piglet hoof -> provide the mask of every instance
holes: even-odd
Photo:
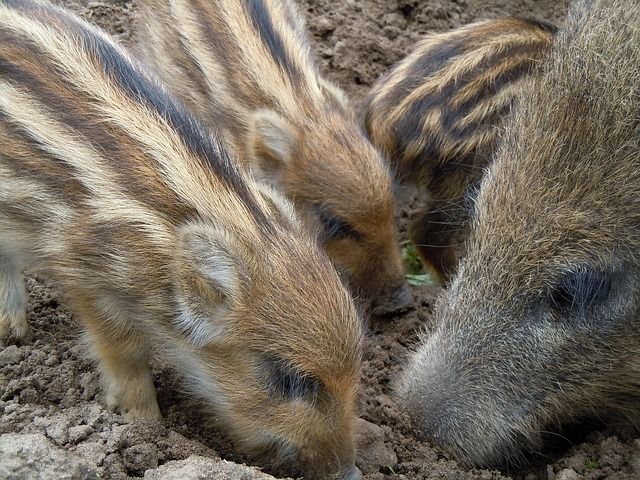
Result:
[[[127,421],[132,421],[138,419],[145,419],[162,420],[162,415],[157,402],[155,389],[150,376],[143,378],[128,379],[126,383],[121,386],[113,385],[109,388],[106,398],[107,405],[110,410],[118,411],[124,416]]]
[[[158,421],[162,421],[162,415],[158,405],[154,399],[154,402],[146,405],[137,406],[127,411],[123,411],[123,415],[126,420],[130,422],[139,419],[149,419]]]
[[[0,348],[4,348],[9,343],[7,339],[12,338],[20,342],[28,341],[32,335],[31,329],[28,324],[26,317],[26,312],[22,311],[20,312],[10,312],[0,313]]]

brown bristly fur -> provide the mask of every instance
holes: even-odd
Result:
[[[516,18],[505,18],[478,22],[448,32],[427,35],[407,57],[399,62],[376,83],[365,100],[362,116],[365,129],[373,144],[388,157],[399,181],[417,186],[425,204],[421,212],[415,215],[410,226],[410,238],[417,245],[425,263],[443,277],[452,273],[457,262],[455,250],[452,245],[455,232],[463,228],[467,214],[465,196],[479,179],[491,156],[500,127],[524,81],[536,71],[541,58],[551,48],[555,27],[540,21]]]
[[[640,234],[640,4],[633,0],[584,0],[573,4],[566,25],[557,35],[549,55],[543,59],[540,73],[526,81],[500,136],[494,160],[482,180],[473,211],[468,249],[450,286],[437,303],[434,333],[423,336],[401,379],[398,393],[412,416],[417,433],[454,452],[464,462],[475,465],[514,464],[528,447],[538,448],[543,431],[586,414],[640,413]]]
[[[360,372],[361,321],[333,266],[281,196],[268,187],[259,185],[236,167],[221,142],[200,125],[182,105],[172,98],[158,81],[103,32],[55,6],[28,0],[1,0],[0,15],[0,338],[26,335],[24,267],[43,274],[62,290],[72,311],[85,328],[103,373],[107,402],[129,417],[161,417],[149,368],[150,348],[156,348],[184,377],[188,386],[210,406],[240,447],[250,453],[270,451],[268,462],[295,474],[324,479],[341,472],[355,475],[354,404]]]
[[[141,55],[193,111],[208,123],[224,126],[223,135],[236,151],[240,162],[260,180],[275,186],[291,200],[311,231],[319,231],[321,242],[336,266],[345,274],[357,294],[362,294],[381,312],[394,311],[408,306],[410,296],[404,277],[394,223],[394,203],[388,167],[362,133],[341,91],[321,76],[310,48],[301,15],[291,0],[144,0],[141,5],[142,17],[138,38]]]

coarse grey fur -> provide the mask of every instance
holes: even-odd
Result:
[[[523,452],[540,444],[542,431],[578,416],[614,410],[630,416],[640,407],[640,292],[640,47],[640,4],[632,0],[577,1],[538,78],[531,78],[504,129],[494,161],[481,184],[475,204],[467,254],[449,288],[438,302],[435,332],[423,335],[396,389],[408,409],[418,434],[449,450],[470,466],[519,463]]]

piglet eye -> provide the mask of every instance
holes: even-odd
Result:
[[[327,240],[335,240],[345,238],[360,239],[361,235],[355,228],[345,221],[341,219],[334,214],[330,210],[323,206],[317,206],[316,211],[322,225],[323,230],[322,235]]]
[[[563,312],[584,313],[594,306],[605,300],[608,296],[611,288],[611,275],[604,272],[597,271],[587,268],[581,268],[565,275],[558,283],[551,293],[551,303],[555,309],[565,311]]]
[[[266,356],[262,367],[264,383],[270,397],[283,401],[294,400],[303,400],[311,402],[315,400],[322,385],[321,381],[316,377],[312,375],[304,373],[298,370],[286,360],[270,356]]]

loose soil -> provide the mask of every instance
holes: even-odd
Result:
[[[237,455],[223,432],[203,425],[195,402],[182,393],[180,383],[170,367],[157,360],[153,368],[164,421],[128,423],[105,408],[95,368],[83,352],[79,327],[53,291],[35,276],[28,276],[29,301],[28,316],[33,329],[32,338],[22,344],[13,344],[0,351],[0,433],[43,433],[57,449],[74,453],[95,468],[99,478],[120,479],[135,477],[162,478],[157,467],[198,454],[191,469],[196,472],[206,457],[250,464],[250,460]],[[390,319],[371,319],[365,350],[365,370],[359,402],[361,416],[359,464],[367,480],[396,479],[550,479],[640,479],[640,442],[626,426],[601,426],[593,431],[556,435],[554,447],[538,455],[526,470],[513,472],[464,469],[443,452],[415,439],[407,420],[395,404],[389,391],[419,330],[433,328],[432,303],[441,290],[435,287],[414,288],[415,299],[412,311]],[[343,88],[358,103],[378,76],[404,55],[425,32],[446,30],[475,20],[511,15],[532,16],[560,23],[567,9],[565,0],[299,0],[312,35],[312,43],[328,76]],[[83,16],[117,36],[127,46],[135,41],[135,2],[75,0],[62,2]],[[399,219],[406,224],[408,206]],[[248,470],[241,478],[255,478]]]

